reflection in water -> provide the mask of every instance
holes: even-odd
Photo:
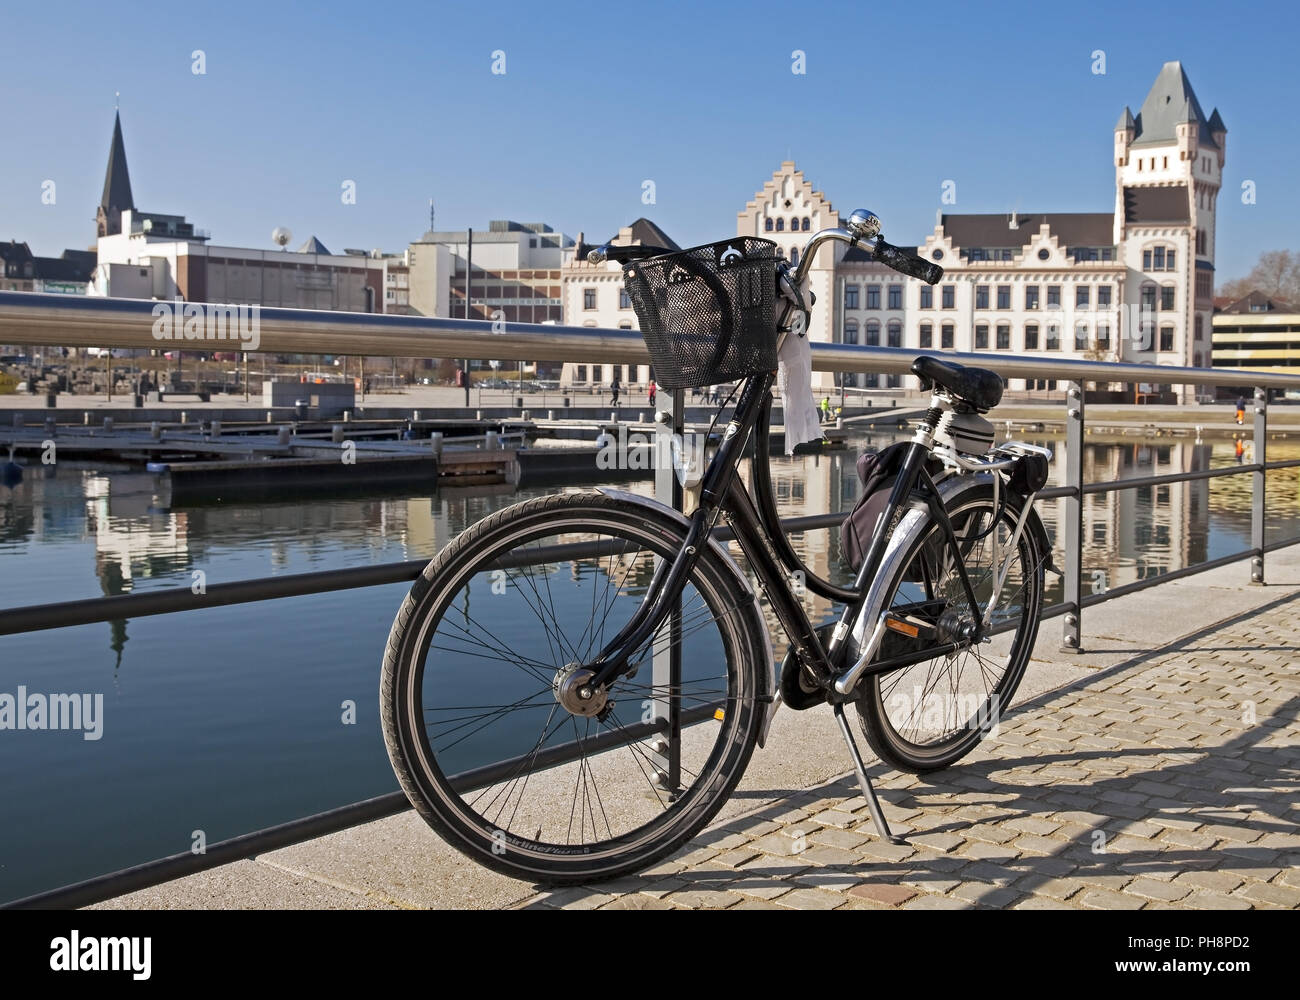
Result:
[[[284,503],[234,503],[176,509],[160,509],[157,480],[146,474],[97,470],[63,464],[54,477],[28,476],[15,489],[0,488],[0,549],[7,570],[0,584],[0,604],[17,606],[196,584],[198,570],[209,583],[429,556],[468,525],[520,499],[549,492],[546,488],[518,491],[503,487],[448,491],[432,496],[298,499]],[[1083,501],[1084,589],[1099,592],[1237,551],[1249,544],[1250,475],[1142,487],[1088,496]],[[890,434],[859,435],[848,452],[773,459],[773,479],[782,516],[798,516],[851,508],[859,491],[854,462],[860,449],[881,447],[898,438]],[[1237,462],[1234,442],[1091,440],[1084,457],[1085,482],[1106,482],[1226,466]],[[1269,473],[1269,542],[1297,533],[1297,469]],[[847,581],[835,530],[795,535],[795,547],[817,573]],[[1057,565],[1063,565],[1060,531],[1067,501],[1058,498],[1038,505],[1055,543]],[[1054,482],[1060,484],[1067,455],[1062,438],[1035,438],[1055,451]],[[109,646],[119,661],[128,639],[126,622],[110,623]],[[1271,442],[1269,458],[1288,458],[1300,454],[1296,444]],[[1047,605],[1061,600],[1061,579],[1048,575]],[[616,484],[649,495],[652,483]],[[813,613],[823,618],[831,609],[811,600]]]

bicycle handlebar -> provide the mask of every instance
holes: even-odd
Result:
[[[943,277],[943,268],[918,256],[886,242],[878,236],[874,252],[875,259],[900,273],[917,278],[931,285],[935,284]]]

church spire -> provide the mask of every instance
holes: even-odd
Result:
[[[98,235],[105,236],[121,233],[121,211],[134,209],[133,199],[120,121],[120,114],[115,111],[115,121],[102,198],[97,215]]]

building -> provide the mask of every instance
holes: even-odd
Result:
[[[1295,374],[1300,367],[1300,306],[1255,291],[1216,311],[1212,319],[1213,366],[1239,368]]]
[[[34,256],[27,244],[12,241],[0,244],[0,290],[71,294],[86,294],[95,264],[95,253],[91,251],[65,250],[60,258]]]
[[[562,269],[563,319],[566,325],[613,329],[636,329],[638,323],[623,281],[621,265],[614,262],[591,264],[577,254],[577,246],[568,252]],[[591,362],[564,363],[560,376],[562,387],[606,387],[616,378],[625,385],[646,385],[654,377],[651,365],[614,365]],[[622,228],[606,242],[612,245],[634,245],[657,246],[672,251],[682,249],[660,227],[643,217]]]
[[[575,246],[573,240],[544,223],[520,223],[509,220],[491,220],[486,230],[462,231],[428,231],[408,248],[405,279],[395,271],[392,290],[396,298],[405,282],[406,312],[426,316],[532,323],[558,323],[562,320],[561,273],[565,251]],[[471,368],[486,368],[491,363],[475,361]],[[470,278],[467,308],[467,274]]]
[[[809,336],[815,341],[900,347],[911,350],[1007,353],[1195,367],[1209,364],[1215,241],[1215,206],[1225,160],[1226,128],[1216,108],[1207,118],[1180,63],[1165,63],[1136,115],[1126,106],[1114,130],[1115,203],[1111,211],[1086,213],[937,214],[934,230],[909,248],[946,268],[943,281],[935,288],[878,265],[865,252],[836,242],[822,247],[809,272],[809,285],[817,298]],[[784,162],[738,213],[736,235],[772,239],[794,263],[811,234],[840,224],[840,214],[791,162]],[[565,323],[572,325],[635,326],[635,315],[612,306],[617,289],[617,266],[586,270],[579,262],[566,271]],[[901,376],[846,374],[842,383],[866,389],[898,387]],[[1171,383],[1138,388],[1146,398],[1185,399],[1186,389]],[[1011,379],[1010,392],[1056,390],[1054,379]],[[1130,399],[1127,386],[1118,383],[1088,387],[1103,398]],[[814,387],[821,392],[842,381],[835,373],[814,373]],[[885,228],[890,242],[905,244],[900,234]]]

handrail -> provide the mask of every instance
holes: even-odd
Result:
[[[258,313],[258,344],[260,352],[408,357],[449,357],[476,360],[529,361],[585,361],[648,364],[649,358],[639,331],[430,317],[262,307]],[[958,362],[989,368],[1006,377],[1046,378],[1061,381],[1106,381],[1300,389],[1300,375],[1235,369],[1177,367],[1127,362],[1103,362],[1039,355],[936,351],[813,342],[812,366],[819,371],[907,373],[918,354],[935,353]],[[239,340],[162,340],[154,338],[155,306],[164,305],[151,300],[69,296],[50,293],[0,292],[0,343],[51,346],[199,350],[238,349]]]

